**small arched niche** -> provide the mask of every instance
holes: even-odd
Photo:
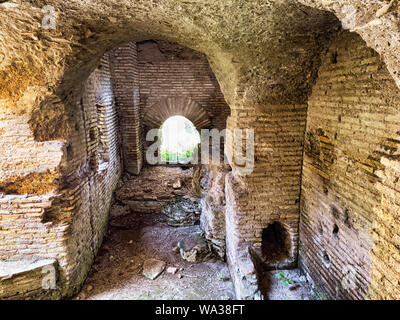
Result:
[[[283,225],[280,222],[276,221],[268,225],[262,232],[262,244],[261,249],[262,255],[264,262],[268,265],[273,265],[278,264],[285,261],[289,258],[290,254],[291,243],[289,235],[287,231]]]

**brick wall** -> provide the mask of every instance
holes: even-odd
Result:
[[[380,206],[373,209],[376,216],[373,223],[373,235],[374,243],[370,253],[372,262],[371,277],[371,282],[368,297],[372,299],[381,299],[400,300],[400,233],[399,229],[400,221],[400,164],[399,160],[400,150],[400,137],[398,134],[393,138],[387,139],[380,148],[381,156],[381,163],[384,167],[376,173],[381,179],[377,184],[378,191],[382,194],[381,199]],[[393,116],[398,118],[398,115]]]
[[[392,179],[398,178],[398,172],[389,170],[385,161],[381,160],[381,148],[389,152],[398,147],[396,135],[399,125],[398,107],[400,102],[399,91],[378,54],[366,46],[359,36],[344,31],[334,42],[323,60],[318,79],[309,100],[302,183],[300,246],[300,265],[306,271],[322,294],[330,298],[363,299],[367,294],[370,282],[376,297],[385,298],[392,296],[399,298],[399,290],[394,294],[393,287],[398,287],[399,256],[389,254],[399,244],[398,229],[393,223],[394,217],[389,218],[398,208],[398,204],[384,205],[386,201],[381,197],[388,189],[393,202],[394,193],[398,195],[398,186],[392,184]],[[375,242],[374,249],[370,256],[373,241],[372,234],[373,228],[379,237]],[[370,278],[371,267],[374,267],[377,279]],[[377,174],[380,169],[386,178],[381,180]],[[389,237],[385,229],[390,231],[394,238]],[[387,218],[381,218],[386,214]]]
[[[47,194],[57,186],[56,179],[59,173],[57,168],[61,161],[63,153],[63,141],[50,141],[40,142],[36,141],[29,122],[27,114],[21,114],[12,110],[1,110],[0,115],[0,146],[1,150],[0,159],[0,193],[21,194],[33,193],[38,194]]]
[[[0,259],[19,261],[38,259],[57,259],[59,278],[56,290],[49,291],[49,296],[66,295],[73,293],[83,281],[92,263],[105,231],[111,197],[121,172],[117,114],[112,91],[108,55],[102,58],[99,66],[90,76],[83,86],[83,93],[72,93],[68,99],[76,105],[73,114],[68,124],[73,128],[68,143],[62,146],[63,155],[59,167],[63,178],[58,181],[58,187],[45,194],[36,194],[32,190],[28,196],[9,193],[0,197]],[[22,158],[30,167],[42,153],[32,150],[31,156]],[[46,158],[52,155],[50,148],[43,156],[43,166]],[[29,288],[21,287],[19,294],[24,295]],[[53,144],[46,142],[39,144],[45,147]],[[9,282],[13,285],[21,282]],[[5,294],[10,291],[3,288]],[[19,125],[26,125],[21,120]]]
[[[142,152],[141,127],[139,111],[140,106],[139,73],[136,43],[130,43],[124,46],[119,47],[111,51],[110,55],[113,79],[113,87],[120,116],[120,130],[122,138],[124,169],[134,174],[139,174],[142,164]]]
[[[297,223],[299,216],[300,179],[305,121],[307,109],[305,105],[273,105],[264,107],[262,111],[256,111],[252,109],[233,110],[232,115],[228,120],[228,128],[253,128],[255,132],[255,164],[253,173],[242,179],[246,192],[243,196],[237,199],[238,212],[236,212],[242,241],[251,243],[255,246],[261,246],[261,231],[275,220],[284,221],[297,235]],[[297,241],[295,236],[293,242],[294,247]]]
[[[226,119],[230,112],[229,106],[227,105],[221,92],[218,83],[209,66],[207,59],[204,56],[202,59],[192,60],[181,60],[177,59],[162,61],[139,61],[141,102],[141,111],[145,112],[147,108],[159,102],[162,98],[175,97],[187,97],[197,102],[208,114],[212,121],[212,128],[224,129],[226,125]]]
[[[307,108],[306,105],[268,105],[256,110],[252,108],[242,108],[232,110],[232,116],[228,118],[227,128],[255,129],[255,159],[254,170],[251,175],[242,177],[236,173],[235,165],[233,165],[233,174],[228,174],[226,182],[226,227],[227,257],[233,272],[242,272],[243,268],[236,264],[244,258],[247,266],[249,262],[248,256],[248,247],[259,253],[262,242],[262,231],[277,220],[286,231],[290,244],[288,255],[272,267],[283,268],[296,265],[297,259],[300,187],[303,141]],[[245,297],[252,295],[257,296],[257,292],[237,292],[238,296]],[[249,273],[249,283],[253,282],[253,274]],[[249,286],[237,284],[236,288],[245,288]],[[233,277],[239,279],[245,278],[245,274]]]
[[[226,126],[226,121],[227,117],[230,113],[230,109],[225,101],[216,79],[209,65],[206,57],[202,54],[176,44],[160,41],[162,42],[146,42],[138,44],[139,58],[140,90],[140,107],[142,118],[156,106],[160,103],[164,103],[168,98],[186,98],[186,101],[193,101],[194,105],[205,110],[209,119],[211,120],[210,128],[224,129]],[[143,134],[154,128],[144,127]]]
[[[67,189],[63,196],[61,203],[64,210],[71,210],[71,218],[66,240],[67,254],[66,258],[67,262],[65,266],[68,276],[68,282],[74,285],[81,284],[90,268],[98,249],[101,245],[103,236],[107,226],[110,203],[113,192],[120,177],[121,172],[120,141],[118,127],[118,110],[114,100],[110,67],[109,56],[105,54],[98,67],[90,76],[84,85],[83,94],[77,106],[81,111],[75,123],[77,128],[76,135],[71,138],[72,156],[66,167],[71,166],[70,175],[65,179],[69,180]]]

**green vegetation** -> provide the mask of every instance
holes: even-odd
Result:
[[[167,162],[186,163],[187,163],[191,160],[196,148],[194,146],[194,148],[187,150],[182,150],[179,152],[174,152],[167,150],[163,150],[161,154],[161,160]]]
[[[276,278],[280,279],[282,284],[286,287],[290,285],[290,284],[294,284],[295,282],[295,281],[289,278],[288,278],[284,272],[280,272],[276,274]]]

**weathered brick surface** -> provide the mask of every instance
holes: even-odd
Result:
[[[226,125],[226,118],[230,113],[230,109],[225,100],[221,91],[218,83],[209,65],[206,57],[199,53],[184,47],[174,44],[166,42],[161,42],[148,49],[148,43],[138,44],[139,56],[140,88],[142,118],[150,110],[164,100],[168,98],[186,98],[193,101],[206,111],[211,121],[210,128],[224,129]],[[184,51],[185,54],[176,55],[176,51]]]
[[[106,226],[111,196],[121,171],[120,164],[117,112],[113,99],[108,58],[106,54],[102,59],[99,66],[84,84],[83,93],[77,103],[76,111],[73,118],[74,128],[68,144],[63,147],[64,154],[60,169],[63,173],[62,190],[53,189],[44,195],[39,192],[28,195],[5,195],[0,198],[0,260],[24,260],[53,258],[58,260],[59,278],[56,291],[62,294],[71,294],[83,280],[101,242]],[[43,158],[43,166],[50,154],[45,152]],[[25,159],[35,159],[41,155],[33,152],[33,156]],[[56,294],[51,289],[49,296]],[[47,147],[47,142],[40,144]]]
[[[374,208],[375,218],[373,224],[373,235],[374,243],[370,253],[372,262],[371,281],[368,297],[372,299],[383,299],[400,300],[400,233],[399,229],[400,221],[400,178],[399,151],[400,137],[398,135],[393,138],[385,142],[380,149],[382,155],[381,162],[384,168],[376,173],[381,179],[376,186],[378,190],[381,194],[380,205]]]
[[[5,262],[0,261],[0,297],[6,297],[9,299],[39,299],[43,298],[50,299],[57,299],[61,298],[58,290],[48,290],[57,279],[56,264],[55,260],[40,260],[36,262],[30,262],[23,261],[18,263],[10,261]]]
[[[389,180],[398,178],[397,172],[386,169],[386,164],[381,158],[380,146],[394,144],[397,149],[396,134],[399,125],[398,106],[400,102],[399,90],[376,52],[368,48],[358,35],[343,32],[334,42],[323,60],[318,79],[309,101],[302,183],[300,244],[300,258],[301,266],[310,276],[321,291],[332,298],[361,299],[366,296],[370,285],[374,288],[374,297],[384,298],[399,295],[388,286],[395,287],[399,277],[397,257],[388,255],[388,242],[395,247],[398,243],[395,237],[399,232],[391,223],[398,206],[395,201],[385,206],[385,199],[390,193],[392,198],[399,194],[394,185],[389,186]],[[393,237],[390,241],[385,235],[376,240],[372,254],[371,249],[373,244],[372,231],[381,236],[384,228],[389,228]],[[375,268],[375,274],[383,274],[378,286],[371,275],[371,267]],[[380,168],[386,178],[381,181],[377,174]],[[348,285],[348,280],[354,280],[355,286]],[[387,219],[382,218],[386,211]]]
[[[300,178],[302,158],[303,142],[306,114],[307,109],[305,105],[273,105],[264,107],[262,111],[257,112],[250,109],[232,110],[232,116],[228,118],[227,128],[255,129],[255,159],[254,170],[252,174],[241,179],[245,193],[236,200],[235,217],[227,217],[227,219],[234,219],[240,232],[239,239],[243,242],[248,242],[255,246],[260,246],[262,230],[275,221],[281,221],[288,225],[289,231],[293,236],[292,240],[294,249],[297,245],[297,226],[299,215]]]
[[[107,225],[109,208],[112,195],[121,173],[120,144],[118,129],[118,114],[112,90],[112,81],[108,54],[105,54],[98,67],[91,75],[85,84],[82,98],[80,102],[82,113],[76,122],[79,127],[76,138],[76,145],[72,145],[72,151],[77,150],[71,162],[75,164],[69,178],[71,182],[68,189],[63,195],[61,204],[65,210],[70,211],[70,227],[66,236],[67,262],[65,266],[72,289],[83,282],[101,243]],[[99,143],[105,144],[106,148],[100,148],[101,153],[99,153]],[[107,157],[104,159],[104,149],[107,149]],[[99,119],[103,119],[103,123],[98,123]],[[104,111],[98,108],[99,105],[103,107]],[[98,159],[102,156],[101,163]],[[84,167],[83,171],[78,169]]]
[[[223,259],[225,259],[226,249],[226,245],[225,240],[226,236],[225,215],[225,207],[226,203],[225,190],[225,178],[230,169],[229,165],[222,163],[218,164],[202,165],[202,175],[201,186],[204,192],[201,201],[201,206],[200,227],[204,232],[206,240],[209,240],[214,251],[216,253]]]
[[[60,141],[50,141],[42,142],[36,141],[26,114],[20,114],[11,110],[6,110],[2,109],[0,113],[0,132],[1,142],[0,147],[1,151],[0,156],[0,193],[23,194],[27,193],[44,194],[49,192],[56,187],[57,183],[55,180],[58,175],[58,165],[60,164],[63,152],[62,148],[64,144]]]
[[[249,294],[255,298],[259,296],[257,290],[247,291],[249,285],[254,286],[253,276],[246,277],[238,263],[242,259],[251,265],[252,261],[248,254],[248,247],[259,249],[262,244],[262,231],[277,220],[284,228],[290,240],[290,246],[287,256],[279,263],[280,267],[286,267],[295,266],[297,259],[300,189],[303,142],[307,109],[306,105],[267,105],[257,111],[252,108],[242,108],[232,110],[232,116],[228,118],[227,128],[255,129],[255,161],[253,174],[242,177],[238,176],[236,170],[237,165],[233,164],[233,173],[226,176],[225,190],[226,196],[226,235],[227,257],[232,272],[240,272],[232,277],[236,279],[244,279],[244,284],[237,284],[235,288],[244,288],[242,292],[237,291],[238,296],[244,296],[248,298]]]
[[[110,52],[113,80],[113,87],[120,116],[120,130],[122,138],[124,169],[134,174],[138,174],[142,166],[142,148],[141,133],[140,112],[139,69],[138,64],[136,43],[132,42],[122,47],[118,47]]]

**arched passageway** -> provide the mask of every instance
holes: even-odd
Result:
[[[53,297],[69,296],[75,292],[84,280],[103,238],[113,190],[123,169],[134,174],[139,173],[143,163],[141,129],[144,109],[157,91],[157,100],[178,95],[162,96],[162,90],[140,87],[140,68],[155,71],[145,57],[142,65],[135,65],[138,53],[136,43],[152,39],[174,41],[205,54],[215,75],[211,82],[219,81],[220,93],[204,100],[220,101],[222,94],[231,111],[219,115],[228,129],[255,129],[255,165],[252,175],[242,177],[235,162],[223,185],[224,197],[216,196],[213,207],[217,212],[226,202],[226,229],[233,231],[211,240],[226,250],[238,298],[255,297],[243,279],[243,261],[249,261],[248,248],[261,246],[263,228],[271,221],[283,221],[290,227],[294,253],[300,242],[300,266],[330,297],[362,299],[366,297],[385,298],[399,297],[396,261],[398,232],[397,226],[398,198],[398,132],[397,102],[399,79],[399,56],[398,5],[374,0],[362,1],[261,1],[196,3],[167,0],[161,4],[148,1],[90,1],[80,2],[52,0],[28,2],[15,0],[0,3],[0,95],[1,125],[0,182],[1,202],[0,259],[6,261],[18,261],[30,258],[41,259],[58,270],[57,289],[50,292]],[[44,28],[42,6],[52,5],[56,13],[55,28]],[[171,49],[159,42],[161,50],[156,64],[161,72],[170,63]],[[356,239],[354,247],[342,254],[344,239]],[[357,279],[355,288],[339,280],[348,275]],[[174,48],[171,53],[187,60],[187,51]],[[325,252],[330,256],[330,268],[322,268]],[[192,79],[212,79],[201,70]],[[215,172],[216,183],[212,187],[217,190],[223,184]],[[120,154],[117,143],[109,143],[118,137],[123,147]],[[112,74],[123,75],[112,84]],[[33,292],[42,294],[35,281]],[[116,107],[123,112],[119,123]],[[356,63],[348,51],[360,58]],[[209,116],[216,119],[213,109]]]
[[[194,153],[197,152],[200,141],[200,135],[191,121],[184,117],[180,116],[172,116],[165,121],[160,128],[161,132],[161,140],[162,142],[160,147],[161,155],[161,160],[170,163],[189,163],[193,158]]]

